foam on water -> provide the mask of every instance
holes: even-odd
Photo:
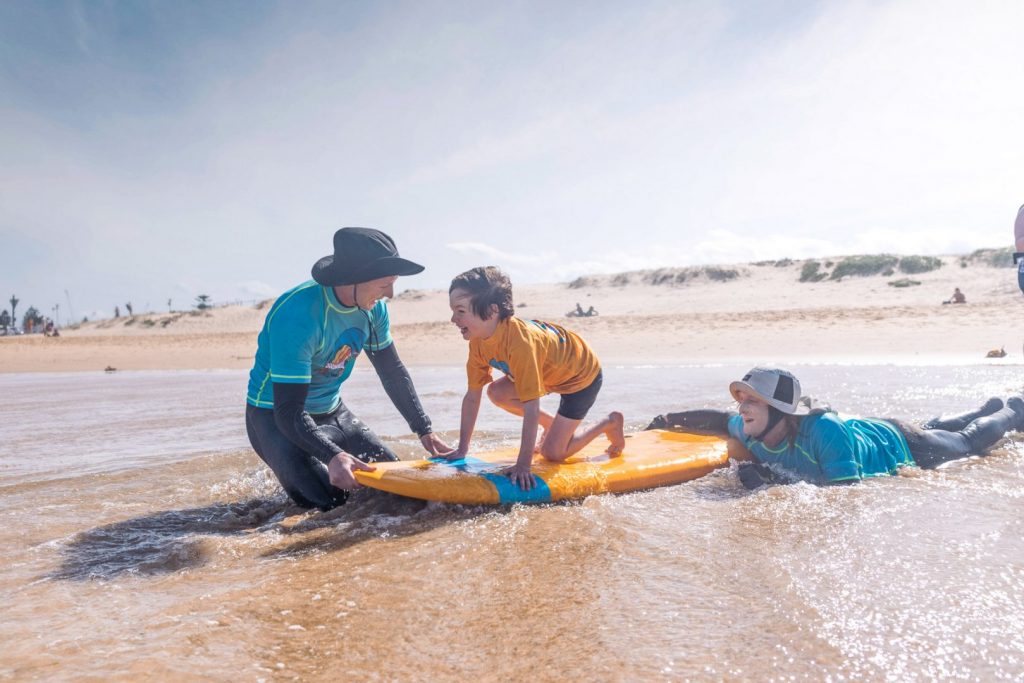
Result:
[[[1016,436],[988,456],[837,489],[795,484],[746,492],[728,468],[681,486],[537,507],[487,508],[430,504],[364,491],[336,511],[309,514],[293,506],[245,443],[241,401],[244,373],[125,373],[110,383],[105,375],[0,376],[0,392],[20,411],[2,447],[0,538],[7,562],[0,572],[0,602],[5,605],[5,655],[0,675],[180,678],[424,679],[593,678],[605,680],[763,678],[916,680],[937,678],[1018,679],[1024,675],[1024,449]],[[846,412],[919,420],[1021,389],[1019,373],[1001,366],[795,366],[806,388]],[[692,407],[729,407],[726,383],[748,368],[720,366],[610,368],[597,411],[624,410],[634,430],[658,413]],[[369,372],[361,372],[346,387],[346,402],[407,458],[419,453],[416,442]],[[454,430],[458,421],[461,369],[433,368],[413,373],[435,426]],[[516,443],[519,420],[485,407],[477,442],[482,447]],[[63,426],[59,450],[33,447],[55,423]]]

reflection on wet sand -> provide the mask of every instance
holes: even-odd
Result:
[[[202,452],[172,409],[165,417],[187,454],[166,461],[143,450],[126,467],[116,453],[81,475],[66,465],[64,452],[42,453],[37,477],[20,463],[10,477],[0,474],[0,539],[7,561],[0,574],[6,628],[2,677],[186,680],[506,680],[510,678],[632,680],[803,678],[1019,678],[1024,672],[1024,452],[1016,435],[989,456],[840,489],[797,485],[746,492],[728,468],[680,486],[554,505],[500,508],[444,506],[362,490],[344,507],[326,513],[301,511],[291,504],[248,448]],[[970,368],[818,368],[804,369],[810,380],[841,387],[843,403],[863,413],[928,416],[962,397],[1004,392],[1011,387],[1001,374]],[[647,418],[684,384],[689,405],[718,405],[722,369],[624,370],[618,401]],[[67,436],[73,449],[98,440],[85,421]],[[483,435],[485,445],[505,444],[515,431],[501,428]],[[379,406],[359,411],[387,425],[388,413]],[[416,450],[401,436],[388,438],[408,457]]]

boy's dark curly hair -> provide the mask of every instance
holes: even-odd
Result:
[[[511,280],[499,268],[492,266],[474,268],[457,276],[452,280],[449,290],[449,294],[456,289],[463,290],[469,294],[473,312],[482,319],[486,320],[491,317],[490,308],[492,304],[497,306],[499,320],[505,320],[514,314]]]

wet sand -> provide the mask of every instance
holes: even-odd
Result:
[[[680,486],[554,505],[493,508],[437,505],[363,491],[347,505],[330,513],[303,512],[288,503],[271,475],[245,444],[241,405],[244,371],[4,375],[0,391],[20,396],[0,457],[0,542],[6,561],[0,569],[0,594],[5,632],[0,678],[15,680],[180,680],[249,681],[568,680],[1017,680],[1024,673],[1024,446],[1018,436],[1004,442],[989,456],[836,489],[796,484],[746,492],[729,469]],[[920,418],[1019,386],[1020,368],[984,365],[915,367],[802,365],[796,368],[810,388],[831,387],[829,399],[852,412]],[[741,371],[739,366],[609,367],[602,411],[612,402],[632,416],[630,430],[664,406],[727,406],[723,380]],[[351,379],[349,402],[405,458],[419,452],[370,371],[359,371]],[[455,426],[460,368],[419,368],[413,376],[436,423]],[[481,447],[506,445],[518,434],[514,421],[485,406]],[[41,405],[64,417],[55,447],[37,448],[50,423]],[[158,410],[137,400],[157,392],[163,397]],[[92,410],[75,410],[88,397]]]

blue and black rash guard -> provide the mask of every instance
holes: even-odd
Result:
[[[408,372],[398,355],[392,340],[386,303],[379,300],[370,311],[341,305],[331,288],[309,281],[283,294],[269,311],[259,338],[255,364],[250,373],[247,402],[254,407],[274,410],[275,423],[289,440],[325,463],[340,450],[317,426],[320,417],[334,413],[341,405],[340,388],[351,373],[360,352],[365,348],[386,392],[414,432],[421,436],[431,431],[430,421],[423,410]]]
[[[817,483],[833,483],[894,474],[899,467],[915,465],[904,435],[892,424],[883,420],[854,418],[842,419],[833,413],[826,412],[801,417],[797,435],[772,448],[759,440],[743,435],[743,417],[736,413],[728,419],[728,434],[740,441],[762,463],[779,466],[805,480]]]
[[[1001,400],[991,398],[982,408],[957,415],[932,418],[921,428],[897,419],[842,418],[831,412],[816,412],[800,418],[796,434],[773,447],[743,433],[743,417],[734,411],[706,409],[669,413],[655,417],[646,429],[665,429],[737,439],[760,463],[777,466],[803,479],[818,483],[852,483],[864,478],[893,474],[902,466],[936,467],[948,461],[986,452],[1010,430],[1024,431],[1024,403],[1010,399],[1004,408]],[[761,472],[749,481],[742,476],[745,464],[741,464],[740,478],[749,489],[773,480],[770,472]]]

